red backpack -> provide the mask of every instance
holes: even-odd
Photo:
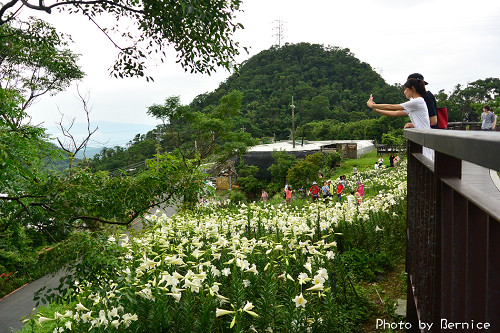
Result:
[[[441,129],[446,129],[448,124],[448,120],[447,107],[442,107],[437,109],[438,117],[438,128]]]

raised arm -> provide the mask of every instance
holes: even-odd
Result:
[[[392,111],[387,109],[383,110],[377,108],[373,108],[374,111],[380,114],[388,116],[393,117],[407,116],[407,113],[403,110],[405,109],[396,110]],[[385,104],[380,104],[377,106],[383,105]]]
[[[404,110],[404,108],[399,104],[377,104],[373,101],[373,97],[371,94],[370,97],[368,101],[367,102],[367,106],[373,109],[385,110],[394,111],[400,110]]]
[[[370,97],[368,101],[367,102],[367,106],[371,108],[376,112],[383,115],[394,117],[405,116],[407,115],[403,107],[399,104],[377,104],[373,101],[373,97],[371,94]]]

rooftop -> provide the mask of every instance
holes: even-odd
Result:
[[[296,139],[295,148],[293,148],[292,140],[283,140],[278,142],[270,144],[264,144],[255,146],[250,148],[247,152],[254,152],[275,151],[273,150],[282,151],[318,151],[322,147],[334,144],[357,143],[358,149],[362,149],[366,147],[373,146],[373,141],[369,140],[336,140],[314,141],[304,141],[304,145],[302,147],[302,142]]]

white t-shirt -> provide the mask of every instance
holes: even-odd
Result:
[[[411,121],[415,128],[420,129],[431,129],[427,106],[423,97],[418,97],[409,101],[401,104],[401,105],[410,118]],[[423,155],[432,160],[434,160],[434,151],[428,148],[423,147],[422,152]]]
[[[429,118],[428,111],[425,101],[422,97],[418,97],[409,101],[401,104],[405,111],[408,115],[415,128],[424,129],[430,129],[430,122]]]

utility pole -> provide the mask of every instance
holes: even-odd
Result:
[[[291,106],[292,110],[292,140],[293,148],[295,148],[295,140],[294,117],[294,111],[295,105],[293,103],[293,95],[292,98],[292,102]]]
[[[272,22],[276,22],[277,26],[272,30],[276,30],[276,33],[272,36],[276,38],[277,42],[275,45],[278,45],[278,47],[281,47],[281,44],[285,36],[284,35],[284,30],[283,23],[286,23],[279,19]]]

